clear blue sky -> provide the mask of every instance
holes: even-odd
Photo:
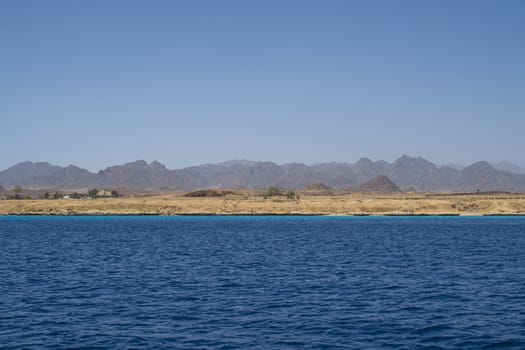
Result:
[[[59,165],[73,164],[93,170],[138,159],[157,160],[172,168],[231,159],[271,160],[278,163],[299,162],[355,161],[363,156],[391,161],[404,154],[421,156],[438,163],[470,163],[482,159],[492,161],[507,159],[525,167],[525,0],[490,1],[267,1],[71,1],[1,0],[0,5],[0,170],[24,160],[47,161]]]

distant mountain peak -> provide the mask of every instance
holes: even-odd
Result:
[[[19,168],[38,167],[58,167],[46,162],[40,162],[24,161],[13,166],[12,168]]]
[[[167,169],[165,165],[157,161],[152,161],[149,165],[150,167],[163,169]]]
[[[397,161],[408,161],[421,160],[425,158],[420,157],[416,157],[405,154],[402,155],[402,156],[397,159]]]
[[[491,170],[495,170],[495,169],[491,164],[486,161],[478,161],[465,168],[466,169],[482,169]]]
[[[147,167],[148,165],[148,163],[144,160],[138,160],[124,164],[124,166],[132,166]]]
[[[414,157],[404,154],[402,156],[395,160],[395,164],[397,161],[398,163],[407,162],[426,162],[430,163],[428,160],[422,157]]]
[[[433,169],[437,166],[433,163],[424,158],[420,157],[412,157],[405,155],[404,155],[394,161],[393,165],[397,167],[408,168],[421,167],[429,169]]]
[[[356,164],[363,163],[369,164],[373,163],[371,159],[366,157],[361,157],[356,163]]]

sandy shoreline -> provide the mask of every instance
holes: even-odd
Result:
[[[442,196],[419,194],[415,195],[397,194],[395,195],[345,195],[323,196],[303,196],[298,200],[288,200],[282,197],[277,197],[266,199],[260,196],[239,195],[205,198],[189,198],[178,195],[161,195],[145,197],[117,198],[86,200],[63,199],[59,200],[0,200],[0,215],[163,215],[167,216],[184,215],[240,215],[244,216],[275,215],[298,215],[363,216],[476,216],[487,215],[525,215],[525,195],[501,195],[490,196],[468,195]]]

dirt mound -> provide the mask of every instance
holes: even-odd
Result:
[[[234,194],[234,192],[225,190],[198,190],[188,193],[187,193],[183,196],[188,197],[220,197],[231,194]]]

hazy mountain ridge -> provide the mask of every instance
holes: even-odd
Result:
[[[508,172],[518,174],[525,174],[525,168],[521,167],[518,165],[506,160],[502,160],[504,161],[494,162],[496,163],[491,163],[491,166],[498,170],[502,170]],[[445,165],[452,168],[453,168],[457,170],[461,170],[465,168],[466,166],[461,164],[453,163],[449,163]]]
[[[392,163],[362,158],[354,163],[338,163],[334,162],[311,165],[299,163],[278,164],[271,162],[257,162],[244,160],[202,165],[172,170],[168,169],[162,164],[156,161],[149,163],[142,160],[108,167],[96,173],[75,166],[61,167],[41,162],[23,162],[0,172],[0,185],[6,188],[11,188],[15,186],[42,188],[71,189],[104,188],[126,188],[137,190],[179,189],[188,190],[218,188],[241,188],[252,189],[276,186],[286,189],[301,189],[314,182],[322,182],[331,188],[340,190],[354,188],[379,176],[386,176],[402,189],[413,188],[419,191],[485,191],[498,190],[518,192],[525,192],[525,175],[499,170],[487,162],[478,162],[459,170],[446,166],[439,166],[423,158],[404,155]]]
[[[509,161],[501,161],[499,162],[490,164],[494,167],[494,168],[512,173],[521,174],[525,174],[525,169]]]

